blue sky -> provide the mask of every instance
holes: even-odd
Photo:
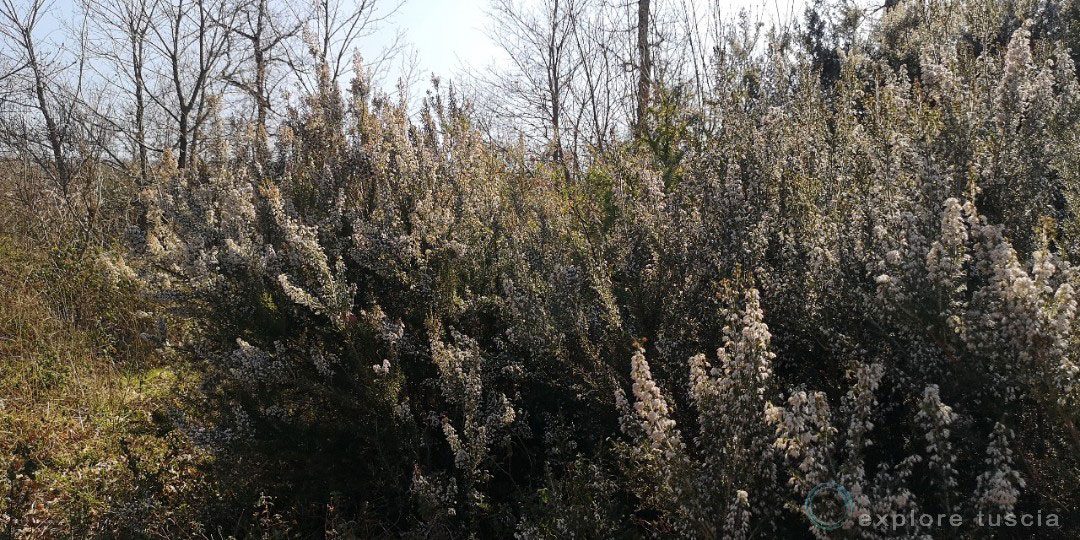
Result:
[[[432,72],[445,77],[484,69],[495,63],[506,61],[500,50],[489,38],[489,19],[487,11],[493,0],[405,0],[404,5],[384,26],[380,32],[363,40],[358,44],[361,52],[366,58],[374,58],[390,41],[397,30],[403,31],[406,42],[415,50],[421,86]],[[790,14],[800,15],[807,0],[653,0],[656,2],[696,2],[700,9],[716,1],[733,16],[742,8],[761,15],[766,19],[786,18]],[[63,38],[62,32],[54,31],[62,24],[72,25],[77,16],[74,8],[77,0],[54,0],[47,20],[41,29],[41,37],[47,34],[55,43]],[[382,0],[385,5],[392,5],[396,0]],[[390,74],[390,80],[396,79],[396,71]],[[300,3],[306,0],[292,0]]]
[[[406,39],[416,48],[422,78],[433,72],[443,76],[484,68],[494,62],[502,61],[504,57],[499,49],[488,37],[489,19],[486,12],[492,0],[406,0],[405,4],[392,20],[390,26],[404,30]],[[763,14],[766,18],[775,19],[778,12],[782,18],[793,12],[799,17],[806,0],[716,0],[733,16],[741,9]],[[371,54],[388,41],[391,32],[388,28],[369,43],[361,45],[362,53]],[[711,4],[713,0],[693,0],[700,6]],[[679,2],[692,0],[666,0]]]
[[[502,58],[499,50],[487,36],[488,19],[486,12],[490,0],[408,0],[388,25],[372,44],[365,44],[361,47],[377,50],[389,39],[389,34],[398,29],[404,31],[405,39],[415,48],[422,76],[434,72],[444,75],[450,75],[463,69],[483,67]]]

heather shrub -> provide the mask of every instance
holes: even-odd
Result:
[[[917,524],[899,531],[854,525],[861,516],[896,513],[1066,511],[1077,502],[1064,488],[1075,475],[1076,369],[1071,190],[1075,189],[1076,74],[1067,50],[1051,37],[1033,38],[1031,21],[1014,25],[1005,43],[986,31],[984,5],[975,3],[906,37],[909,50],[889,42],[910,14],[892,10],[848,46],[828,87],[805,57],[773,39],[718,58],[722,75],[700,109],[674,96],[656,107],[649,139],[590,156],[580,173],[569,175],[520,146],[495,147],[472,124],[469,102],[437,82],[415,122],[403,106],[372,90],[361,69],[346,96],[329,84],[290,113],[274,162],[250,167],[214,164],[173,176],[158,191],[160,259],[172,269],[166,285],[200,308],[200,349],[212,375],[213,425],[204,435],[221,460],[255,459],[236,481],[269,489],[297,515],[333,504],[367,532],[434,534],[673,534],[701,537],[820,533],[803,518],[801,504],[816,485],[837,481],[853,495],[845,535],[929,534]]]
[[[139,199],[142,223],[124,232],[133,249],[94,250],[83,280],[56,289],[73,321],[104,315],[90,333],[109,358],[155,360],[120,370],[121,389],[151,377],[154,395],[131,402],[160,412],[109,429],[95,477],[17,472],[1,485],[26,509],[35,490],[9,480],[55,478],[64,495],[109,493],[128,504],[103,504],[89,495],[66,506],[88,533],[108,534],[148,523],[167,536],[186,526],[205,534],[277,537],[684,537],[691,538],[984,536],[976,515],[1056,514],[1056,529],[1022,533],[1075,536],[1080,481],[1076,274],[1080,85],[1076,74],[1074,2],[900,1],[865,19],[855,10],[813,11],[801,40],[779,29],[766,34],[746,23],[717,33],[705,82],[666,72],[631,131],[613,130],[603,145],[562,148],[558,133],[542,142],[493,134],[470,93],[435,79],[419,108],[380,90],[359,58],[347,87],[322,57],[312,91],[290,100],[272,141],[231,129],[227,110],[207,111],[204,147],[188,165],[164,151]],[[879,523],[874,516],[963,514],[958,527]],[[815,506],[836,530],[808,520],[805,503],[824,487],[840,485],[848,498]],[[35,462],[16,444],[3,464],[13,471]],[[68,516],[39,521],[75,531]],[[69,377],[60,367],[33,377]],[[139,518],[131,500],[151,510]]]

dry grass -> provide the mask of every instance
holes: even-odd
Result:
[[[93,261],[68,259],[63,253],[49,253],[29,246],[12,237],[0,234],[0,470],[4,478],[0,480],[0,536],[49,536],[53,533],[109,534],[137,522],[115,517],[126,506],[157,497],[162,475],[189,477],[197,472],[185,465],[174,471],[164,468],[179,448],[188,449],[181,437],[161,418],[162,412],[176,404],[180,384],[192,382],[188,374],[178,377],[176,367],[163,368],[149,340],[139,337],[153,326],[136,295],[103,281]],[[198,458],[190,453],[187,463]]]

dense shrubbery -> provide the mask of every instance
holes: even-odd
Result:
[[[156,440],[190,443],[190,493],[142,494],[155,506],[183,497],[177,520],[201,521],[206,532],[278,535],[604,537],[648,534],[717,537],[827,535],[807,522],[801,504],[815,486],[836,481],[852,494],[850,519],[830,536],[984,535],[972,522],[975,514],[1054,513],[1062,528],[1033,534],[1076,535],[1080,493],[1076,277],[1070,262],[1080,254],[1075,202],[1080,194],[1080,86],[1069,47],[1077,40],[1072,4],[1030,3],[900,2],[839,50],[831,76],[813,55],[791,50],[783,38],[727,50],[716,59],[721,77],[699,107],[658,98],[644,133],[582,158],[573,171],[520,145],[495,146],[475,126],[471,107],[451,89],[435,88],[415,121],[403,105],[373,93],[362,71],[344,95],[323,75],[320,90],[290,114],[271,160],[250,162],[247,140],[219,137],[199,165],[178,172],[160,164],[137,254],[107,259],[119,284],[152,294],[168,324],[161,350],[193,359],[202,381]],[[910,524],[898,530],[857,525],[861,515],[964,513],[965,527],[944,531]]]

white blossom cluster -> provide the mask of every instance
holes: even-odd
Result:
[[[939,388],[935,385],[930,385],[924,392],[916,418],[920,423],[925,433],[927,460],[928,465],[932,468],[936,477],[935,481],[940,485],[940,493],[947,499],[957,485],[955,464],[956,454],[950,439],[951,432],[950,428],[956,419],[956,415],[950,407],[941,402]]]
[[[175,173],[157,189],[152,231],[156,266],[144,282],[189,302],[206,357],[219,366],[214,396],[245,411],[255,439],[292,448],[295,433],[315,433],[345,450],[325,458],[382,479],[372,500],[400,502],[395,519],[427,534],[510,531],[524,538],[652,533],[711,538],[824,534],[805,519],[800,505],[815,486],[836,481],[850,492],[854,511],[838,534],[879,538],[933,533],[919,526],[854,528],[861,517],[920,511],[1014,512],[1029,501],[1078,500],[1026,472],[1044,466],[1080,482],[1068,461],[1080,400],[1075,259],[1080,249],[1074,202],[1080,194],[1080,90],[1068,51],[987,0],[924,3],[931,20],[904,2],[848,45],[835,73],[785,49],[784,41],[725,41],[718,79],[702,100],[658,108],[673,125],[644,144],[617,144],[572,166],[537,157],[528,147],[489,144],[454,89],[435,88],[414,121],[404,106],[373,95],[361,76],[347,101],[329,85],[290,116],[273,174],[210,166],[204,175]],[[1058,458],[1037,457],[1045,442]]]
[[[977,486],[974,494],[976,507],[982,512],[1005,515],[1014,512],[1021,488],[1025,487],[1025,483],[1019,472],[1014,468],[1013,453],[1010,447],[1011,432],[999,422],[994,428],[986,453],[985,463],[986,469],[978,478]]]

